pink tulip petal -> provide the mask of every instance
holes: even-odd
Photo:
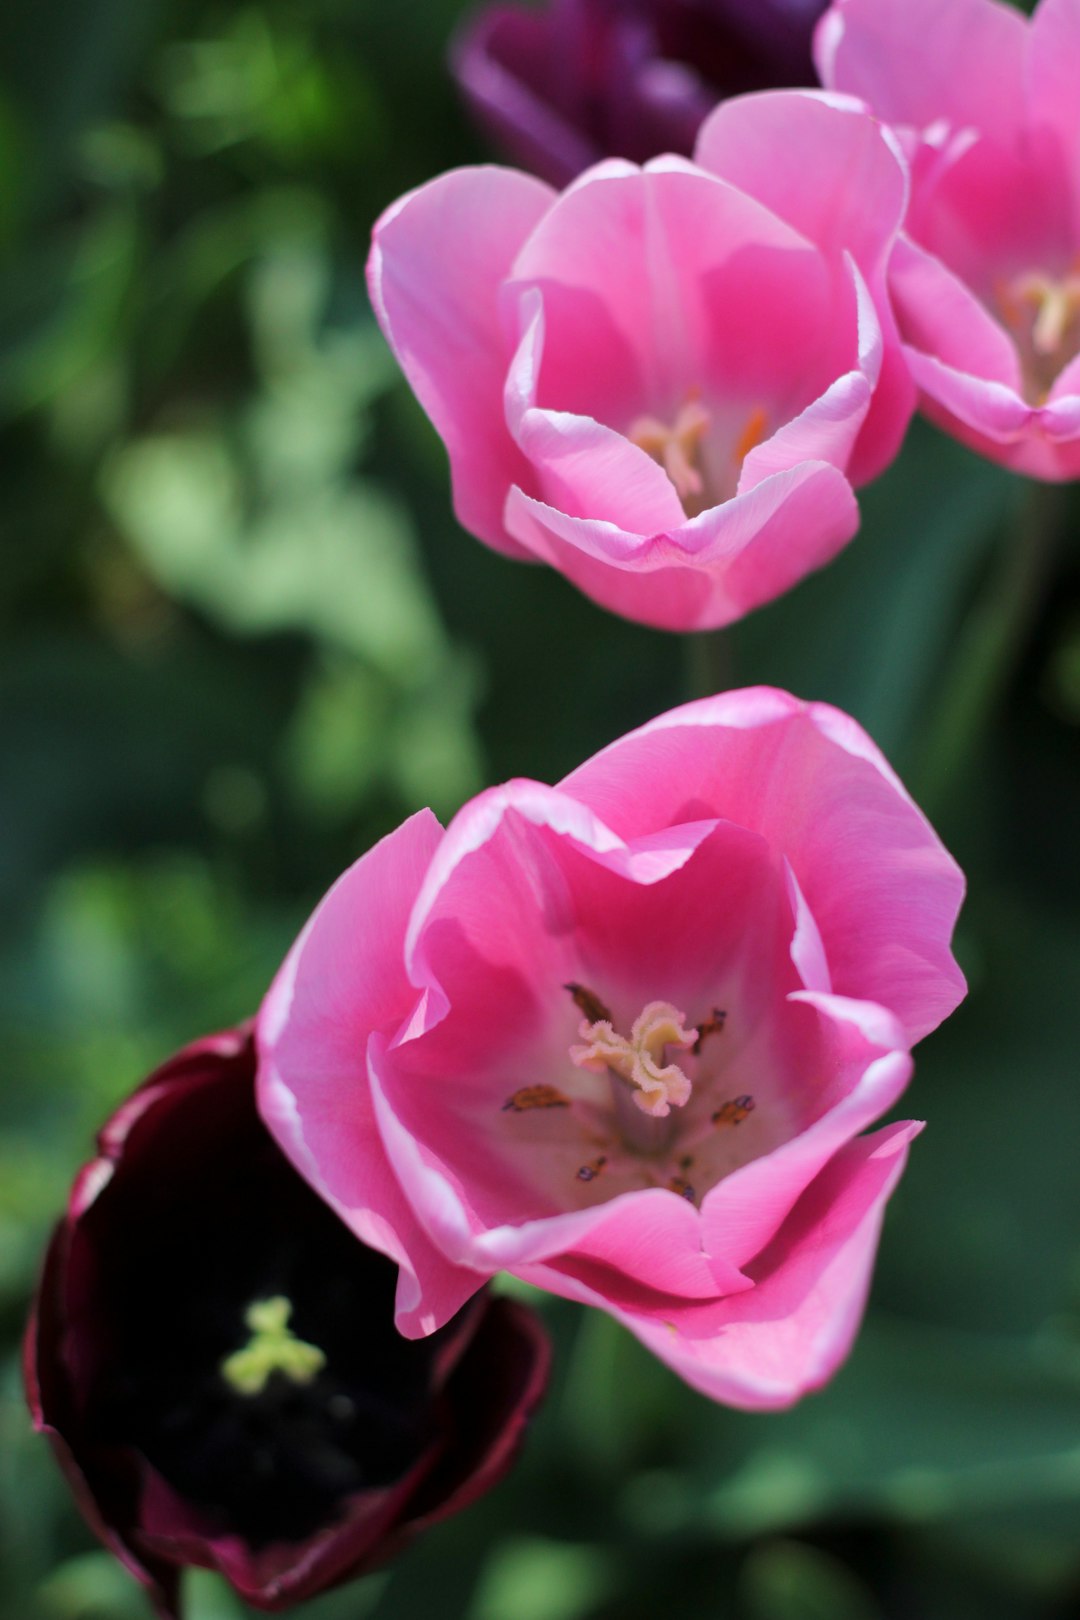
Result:
[[[905,233],[928,253],[940,260],[990,308],[1000,307],[1000,299],[1012,278],[1037,269],[1055,272],[1069,264],[1074,254],[1075,222],[1069,208],[1061,206],[1069,188],[1061,155],[1052,142],[1031,132],[1015,152],[1004,144],[996,127],[984,137],[965,140],[950,158],[928,167],[925,179],[916,178]]]
[[[678,526],[685,517],[673,484],[659,464],[626,437],[590,417],[537,408],[536,401],[545,343],[544,302],[539,289],[531,289],[522,300],[522,312],[528,323],[508,373],[506,387],[506,417],[511,433],[538,475],[545,500],[577,516],[603,516],[613,523],[646,523],[657,527]]]
[[[554,565],[592,599],[631,618],[666,629],[705,629],[726,625],[830,560],[857,531],[859,510],[845,476],[831,465],[811,462],[775,475],[672,532],[651,536],[630,534],[607,522],[574,518],[527,496],[521,489],[512,489],[507,508],[507,525],[532,554]]]
[[[1031,21],[1027,67],[1029,104],[1032,121],[1051,129],[1070,159],[1074,212],[1080,200],[1074,193],[1080,177],[1080,97],[1077,85],[1078,64],[1080,60],[1080,0],[1040,0]]]
[[[897,245],[890,271],[890,285],[905,343],[953,368],[994,383],[1018,397],[1021,386],[1020,366],[1015,344],[972,291],[936,257],[905,237]]]
[[[890,132],[859,103],[827,94],[790,91],[744,96],[721,103],[702,127],[694,156],[699,165],[752,195],[830,255],[848,251],[868,278],[880,266],[902,221],[907,203],[907,168]],[[791,163],[791,151],[799,152],[799,164]]]
[[[453,171],[404,196],[384,213],[375,228],[368,273],[372,303],[384,332],[413,389],[446,444],[451,464],[455,510],[461,522],[497,549],[519,557],[521,549],[501,526],[507,485],[529,480],[528,466],[505,427],[500,406],[509,351],[498,323],[498,294],[516,253],[555,195],[544,183],[517,172],[491,167]]]
[[[451,1318],[478,1286],[481,1279],[450,1266],[426,1237],[393,1174],[380,1145],[365,1082],[365,1049],[369,1030],[387,1022],[396,1025],[417,997],[405,974],[401,951],[410,906],[443,833],[437,820],[427,811],[418,813],[349,868],[325,896],[287,957],[263,1004],[258,1024],[260,1112],[285,1153],[363,1242],[389,1256],[402,1267],[398,1290],[399,1327],[410,1336],[424,1335]]]
[[[845,1146],[809,1186],[769,1248],[753,1263],[754,1289],[699,1311],[690,1306],[664,1325],[623,1312],[617,1315],[643,1343],[703,1394],[732,1405],[758,1411],[782,1408],[827,1382],[848,1354],[864,1309],[885,1206],[906,1163],[908,1144],[923,1127],[909,1122],[891,1126]]]
[[[1024,73],[1027,21],[1017,9],[1001,0],[837,0],[819,25],[814,50],[822,82],[829,88],[861,97],[887,123],[925,128],[944,118],[959,126],[996,129],[1005,142],[1019,132],[1024,118]]]
[[[795,993],[790,999],[816,1009],[827,1043],[822,1055],[830,1067],[829,1084],[835,1101],[796,1136],[727,1176],[706,1195],[702,1208],[706,1248],[729,1266],[744,1268],[774,1236],[802,1192],[840,1148],[889,1109],[904,1091],[914,1068],[901,1029],[892,1015],[874,1004],[808,991]],[[804,1064],[811,1053],[806,1049],[799,1054]]]
[[[589,171],[558,199],[519,254],[514,266],[514,287],[554,284],[593,296],[605,309],[627,350],[635,355],[645,394],[628,405],[625,421],[608,423],[622,432],[646,406],[662,416],[672,414],[696,385],[708,396],[712,380],[730,389],[732,377],[746,378],[742,387],[767,407],[792,388],[792,331],[800,331],[800,356],[807,351],[807,333],[819,333],[829,288],[816,251],[804,238],[753,199],[683,160],[663,159],[640,170],[614,162]],[[825,361],[812,356],[814,373],[802,403],[822,390]],[[541,385],[540,404],[555,409],[564,403]],[[746,316],[755,307],[772,313],[747,329]]]
[[[848,258],[847,266],[853,279],[853,294],[857,310],[858,368],[839,376],[824,393],[745,457],[739,482],[740,494],[752,488],[772,474],[806,462],[823,461],[846,468],[869,410],[882,359],[881,331],[871,299],[854,263]]]
[[[686,815],[720,817],[761,832],[789,861],[822,935],[836,994],[877,1002],[897,1013],[912,1044],[933,1029],[961,1000],[965,986],[948,946],[963,893],[963,876],[875,746],[853,720],[824,704],[805,704],[769,688],[754,688],[684,705],[626,736],[581,766],[559,785],[627,840],[646,828],[676,822]]]

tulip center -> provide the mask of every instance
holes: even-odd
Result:
[[[1044,403],[1060,371],[1080,352],[1080,270],[1055,279],[1040,272],[1028,272],[1014,279],[999,291],[999,307],[1017,342],[1024,376],[1025,392],[1031,403]]]
[[[309,1385],[325,1367],[327,1358],[322,1350],[299,1339],[288,1326],[293,1304],[284,1296],[277,1295],[250,1305],[243,1318],[251,1336],[247,1344],[224,1359],[221,1365],[222,1376],[241,1395],[256,1396],[262,1393],[273,1374],[279,1373],[296,1385]]]
[[[713,418],[701,403],[696,389],[691,391],[670,425],[658,417],[647,414],[634,419],[628,431],[628,438],[662,467],[673,485],[688,518],[694,518],[710,506],[734,496],[743,460],[765,437],[767,423],[764,410],[758,406],[750,413],[731,449],[730,458],[717,467],[715,446],[712,455],[707,455]]]
[[[502,1104],[502,1113],[530,1118],[531,1124],[511,1128],[541,1154],[554,1153],[551,1163],[564,1197],[574,1183],[573,1203],[582,1206],[642,1188],[664,1188],[694,1203],[718,1180],[761,1150],[769,1129],[750,1094],[728,1092],[730,1059],[721,1040],[728,1014],[715,1006],[693,1026],[673,1003],[657,1000],[647,1003],[624,1034],[598,995],[579,983],[564,985],[581,1014],[577,1041],[567,1053],[575,1069],[604,1079],[599,1087],[532,1082],[519,1087]],[[756,1116],[745,1132],[737,1129]]]
[[[711,417],[696,397],[691,396],[682,406],[670,426],[651,414],[640,416],[631,425],[628,437],[664,468],[688,515],[694,516],[706,507],[705,484],[701,468],[702,444],[711,425]]]

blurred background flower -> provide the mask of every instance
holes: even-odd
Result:
[[[512,160],[560,186],[594,162],[614,154],[640,163],[662,152],[691,153],[700,122],[720,98],[776,86],[806,86],[818,83],[810,55],[812,29],[825,7],[824,0],[545,0],[539,4],[493,4],[477,10],[463,25],[452,47],[453,70],[472,114],[496,146]]]
[[[360,283],[372,222],[391,199],[448,166],[482,157],[444,63],[462,0],[304,0],[9,0],[0,10],[0,982],[0,1614],[13,1620],[146,1620],[146,1598],[86,1528],[25,1408],[17,1350],[41,1253],[95,1128],[168,1052],[251,1011],[320,893],[361,850],[424,803],[445,817],[485,783],[524,774],[553,782],[592,752],[694,692],[763,680],[846,708],[865,726],[922,802],[971,880],[958,946],[972,994],[948,1025],[923,1044],[905,1107],[928,1122],[886,1222],[868,1318],[853,1357],[828,1390],[787,1414],[758,1417],[711,1407],[599,1314],[543,1305],[556,1348],[553,1384],[518,1466],[483,1502],[429,1533],[390,1569],[300,1607],[303,1620],[652,1620],[675,1605],[684,1620],[1072,1620],[1080,1590],[1080,1210],[1077,1009],[1080,1004],[1080,514],[1072,487],[1040,507],[1022,481],[916,423],[896,464],[862,496],[863,531],[825,571],[720,637],[678,640],[605,615],[553,572],[509,563],[462,534],[449,509],[444,452],[378,338]],[[248,1610],[218,1576],[193,1573],[189,1620],[236,1620]]]

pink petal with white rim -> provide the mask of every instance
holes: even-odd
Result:
[[[455,508],[461,523],[497,549],[519,557],[522,551],[501,527],[507,486],[528,479],[527,464],[506,430],[501,396],[510,351],[499,325],[499,289],[526,237],[553,202],[555,193],[542,182],[510,170],[489,167],[451,171],[393,203],[376,224],[368,270],[371,299],[381,326],[415,393],[443,439],[450,458]]]
[[[531,289],[521,300],[528,323],[507,376],[505,399],[507,421],[515,440],[534,468],[545,500],[563,510],[583,516],[603,514],[612,523],[649,525],[658,528],[681,525],[685,516],[674,487],[659,463],[619,432],[591,418],[562,411],[537,409],[537,388],[544,347],[544,306],[540,289]]]
[[[768,1154],[738,1168],[707,1193],[701,1206],[706,1246],[711,1256],[737,1268],[745,1268],[775,1235],[799,1197],[839,1149],[889,1109],[904,1091],[914,1068],[900,1026],[890,1013],[875,1005],[809,991],[796,993],[789,999],[813,1007],[833,1048],[829,1055],[834,1068],[829,1081],[835,1100],[812,1124]]]
[[[589,807],[618,834],[629,839],[645,828],[713,814],[759,832],[789,861],[820,931],[837,994],[879,1003],[899,1016],[910,1045],[934,1028],[961,1001],[966,987],[948,946],[964,889],[964,877],[871,740],[853,720],[824,704],[807,704],[771,688],[751,688],[683,705],[616,742],[577,769],[559,786]],[[712,734],[703,747],[702,727]]]
[[[950,271],[939,259],[904,237],[897,245],[890,272],[890,282],[903,338],[908,346],[929,355],[954,368],[1002,386],[1018,397],[1022,383],[1019,360],[1015,343],[966,284]]]
[[[866,285],[850,257],[846,265],[852,277],[854,300],[857,312],[858,369],[849,371],[836,379],[822,395],[745,456],[739,481],[739,493],[749,490],[769,476],[805,462],[826,461],[842,469],[847,466],[868,413],[882,362],[881,330]]]
[[[1015,7],[1001,0],[837,0],[818,25],[814,52],[822,82],[829,88],[861,97],[887,123],[925,128],[944,118],[957,125],[996,129],[1005,141],[1020,135],[1025,113],[1024,76],[1028,21]]]
[[[858,530],[858,505],[845,475],[829,464],[811,462],[769,477],[753,489],[707,511],[675,531],[651,536],[629,533],[609,523],[570,517],[514,488],[507,503],[507,526],[531,553],[558,568],[587,595],[607,608],[659,628],[678,630],[715,628],[729,623],[829,561]]]
[[[923,1126],[910,1122],[891,1126],[844,1146],[809,1186],[768,1249],[752,1265],[753,1289],[708,1307],[683,1309],[663,1325],[621,1311],[619,1318],[648,1347],[694,1387],[714,1399],[752,1410],[780,1409],[827,1382],[850,1351],[865,1305],[885,1206],[906,1163],[908,1144]]]
[[[258,1020],[260,1112],[284,1152],[362,1241],[399,1263],[398,1324],[409,1337],[426,1334],[451,1317],[479,1285],[479,1279],[452,1266],[427,1238],[393,1174],[379,1142],[366,1081],[364,1053],[371,1029],[399,1023],[417,997],[404,972],[401,950],[409,908],[443,833],[437,821],[427,810],[414,816],[350,867],[325,896],[291,950],[264,1001]]]

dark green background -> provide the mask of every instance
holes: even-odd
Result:
[[[782,1417],[733,1414],[696,1397],[603,1318],[540,1300],[559,1347],[557,1378],[519,1469],[501,1490],[383,1574],[302,1610],[323,1620],[711,1620],[1053,1620],[1080,1613],[1080,911],[1080,573],[1073,492],[1037,492],[917,425],[897,465],[864,496],[864,531],[835,566],[726,636],[697,644],[616,622],[551,574],[501,560],[455,528],[442,448],[397,377],[366,308],[360,271],[374,214],[404,188],[479,154],[442,68],[454,0],[326,0],[209,6],[177,0],[5,0],[0,16],[0,1310],[8,1359],[0,1408],[0,1610],[5,1620],[129,1620],[145,1612],[140,1594],[84,1530],[22,1406],[15,1350],[43,1237],[103,1115],[179,1042],[250,1012],[309,906],[343,866],[411,809],[429,803],[445,818],[476,788],[515,773],[554,779],[619,732],[709,685],[772,681],[845,706],[867,726],[926,805],[971,877],[958,945],[973,988],[965,1008],[923,1048],[904,1111],[929,1121],[888,1217],[871,1310],[852,1360],[828,1391]],[[192,1620],[244,1613],[212,1578],[192,1582]]]

